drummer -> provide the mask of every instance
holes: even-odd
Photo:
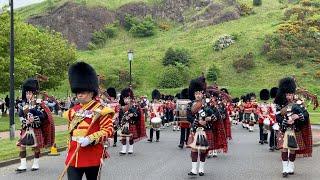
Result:
[[[160,136],[161,118],[163,115],[163,110],[161,102],[159,101],[161,96],[159,90],[155,89],[152,92],[152,101],[149,108],[150,116],[150,124],[151,126],[150,131],[150,135],[148,141],[151,142],[153,141],[153,132],[156,131],[156,142],[159,142]]]

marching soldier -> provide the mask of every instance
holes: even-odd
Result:
[[[121,135],[122,149],[119,154],[122,155],[126,154],[128,151],[128,155],[133,153],[133,146],[135,141],[138,141],[146,137],[146,131],[144,118],[144,114],[138,103],[135,101],[133,93],[131,89],[130,88],[126,88],[122,90],[119,103],[120,103],[121,107],[119,115],[121,127]],[[129,146],[126,145],[129,143]]]
[[[104,146],[105,140],[113,135],[113,126],[112,119],[114,115],[113,109],[103,106],[96,98],[98,94],[98,79],[95,70],[89,65],[83,62],[79,62],[72,65],[69,69],[69,80],[72,92],[76,94],[77,99],[79,103],[64,113],[64,117],[68,120],[69,124],[68,129],[70,135],[70,139],[68,148],[68,152],[65,163],[69,180],[81,180],[84,173],[87,179],[93,180],[98,178],[102,160],[106,154]]]
[[[32,147],[34,154],[34,158],[32,167],[30,171],[35,171],[40,168],[39,164],[40,152],[41,148],[47,147],[51,147],[54,142],[55,134],[54,123],[51,112],[49,109],[41,99],[37,99],[37,95],[39,92],[39,85],[36,79],[29,78],[23,83],[22,88],[22,97],[23,101],[19,106],[20,108],[18,113],[21,123],[22,129],[21,127],[20,138],[17,144],[20,148],[20,166],[16,170],[18,173],[27,171],[26,154],[26,147]]]
[[[312,153],[312,136],[309,115],[306,109],[300,100],[295,99],[296,85],[294,79],[290,77],[280,79],[279,88],[275,100],[277,106],[276,117],[277,122],[280,124],[282,134],[279,138],[279,146],[282,150],[281,151],[282,162],[283,168],[282,173],[283,177],[287,177],[290,174],[294,174],[294,162],[297,155],[304,157],[311,157]]]
[[[159,142],[160,136],[160,129],[162,122],[160,121],[162,121],[161,117],[163,116],[163,110],[162,105],[159,101],[161,95],[159,91],[156,89],[152,91],[152,102],[150,106],[150,125],[151,123],[150,131],[150,135],[148,141],[151,142],[153,141],[153,134],[155,130],[156,132],[156,142]]]

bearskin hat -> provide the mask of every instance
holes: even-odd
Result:
[[[288,77],[281,79],[279,82],[279,92],[282,93],[286,94],[287,93],[295,93],[296,91],[296,85],[294,79],[290,77]]]
[[[264,100],[265,101],[269,100],[270,96],[269,90],[267,89],[262,89],[260,92],[260,100]]]
[[[109,87],[107,90],[107,94],[111,97],[116,98],[117,97],[116,90],[114,87]]]
[[[133,100],[134,96],[133,92],[130,88],[126,88],[122,90],[121,93],[119,102],[121,106],[124,106],[125,105],[124,100],[124,98],[129,97],[131,97]]]
[[[191,80],[189,86],[189,99],[191,100],[195,100],[195,98],[194,93],[198,91],[205,91],[206,89],[206,85],[205,78],[203,77],[199,77],[199,78]]]
[[[236,104],[237,103],[241,100],[237,97],[238,98],[233,98],[232,101],[232,103]]]
[[[286,105],[287,103],[286,94],[289,93],[295,93],[296,91],[296,85],[294,79],[291,77],[287,77],[285,78],[284,78],[279,81],[279,85],[276,97],[275,98],[275,103],[279,105]]]
[[[39,84],[37,80],[32,78],[29,78],[25,80],[22,86],[22,99],[26,99],[26,93],[27,91],[31,91],[35,93],[33,94],[37,94],[39,90]]]
[[[161,94],[159,90],[155,89],[152,91],[152,99],[156,99],[159,100],[161,96]]]
[[[270,96],[271,98],[275,98],[278,90],[278,87],[272,87],[270,90]]]
[[[179,99],[189,99],[189,89],[187,88],[183,89],[182,90],[180,93],[180,95]]]
[[[229,94],[228,90],[225,88],[221,88],[220,91],[222,91],[226,93],[227,94]]]
[[[69,77],[69,82],[71,87],[71,91],[74,93],[82,92],[85,91],[89,91],[94,93],[94,97],[98,95],[98,90],[99,88],[97,75],[93,67],[88,64],[84,62],[80,62],[73,64],[69,69],[68,73]]]

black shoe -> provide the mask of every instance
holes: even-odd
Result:
[[[113,147],[116,147],[117,146],[115,142],[113,145]]]
[[[259,140],[259,142],[262,146],[264,144],[262,140]]]
[[[31,171],[36,171],[40,169],[37,168],[32,168]]]
[[[156,142],[159,142],[159,139],[157,139]]]
[[[263,141],[264,144],[268,144],[268,141],[266,140]]]
[[[132,152],[128,152],[128,154],[134,154]]]
[[[203,172],[199,172],[199,176],[204,176],[204,173]]]
[[[178,147],[181,149],[183,149],[183,144],[179,144]]]
[[[289,174],[285,172],[283,173],[282,174],[283,178],[286,178],[288,175]]]
[[[26,172],[26,169],[16,169],[15,171],[18,173]]]
[[[119,152],[119,155],[125,155],[126,153]]]
[[[271,152],[273,152],[275,149],[275,147],[270,147],[269,150]]]
[[[152,142],[152,139],[148,139],[147,141]]]
[[[291,175],[294,175],[294,172],[290,172],[287,174]]]
[[[191,176],[196,176],[197,174],[192,173],[194,172],[189,172],[188,175]]]

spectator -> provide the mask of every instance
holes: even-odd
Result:
[[[7,111],[9,108],[10,104],[10,100],[8,96],[8,94],[5,99],[5,104],[6,108],[5,109],[5,113],[7,113]]]

